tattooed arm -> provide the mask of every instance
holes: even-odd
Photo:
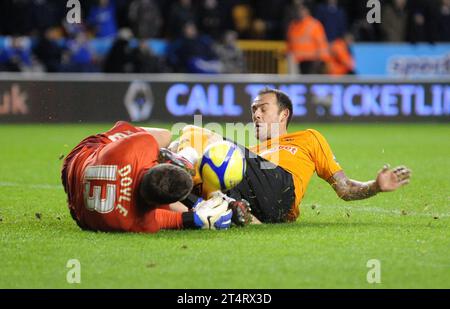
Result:
[[[347,201],[365,199],[373,196],[380,192],[386,192],[393,191],[404,185],[409,183],[411,175],[411,170],[410,170],[404,166],[400,166],[390,170],[389,165],[385,165],[383,169],[379,171],[376,180],[365,182],[361,182],[347,178],[344,172],[340,171],[334,174],[328,181],[341,199]]]

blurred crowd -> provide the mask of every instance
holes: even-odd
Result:
[[[6,38],[0,46],[0,71],[96,72],[139,73],[180,72],[201,73],[245,73],[244,55],[238,47],[237,40],[287,40],[289,60],[297,66],[298,72],[305,73],[351,74],[354,70],[350,46],[354,41],[375,42],[450,42],[450,0],[381,0],[381,23],[367,23],[367,1],[353,0],[272,0],[268,1],[256,0],[109,0],[81,1],[82,24],[69,24],[66,19],[67,12],[66,1],[58,0],[1,0],[0,5],[0,36]],[[92,38],[104,40],[109,43],[106,53],[101,55],[89,43]],[[161,39],[168,44],[163,53],[155,53],[148,39]]]

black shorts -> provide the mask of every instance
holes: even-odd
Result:
[[[249,202],[254,216],[263,223],[275,223],[286,222],[295,200],[295,188],[291,174],[282,168],[259,156],[242,146],[238,145],[245,154],[247,166],[244,178],[240,184],[227,192],[230,197],[237,199],[245,199]]]

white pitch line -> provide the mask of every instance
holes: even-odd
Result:
[[[450,264],[442,264],[426,263],[419,263],[417,264],[423,267],[440,268],[446,269],[446,270],[450,269]]]
[[[382,213],[389,214],[393,214],[403,216],[402,212],[399,210],[387,210],[382,208],[370,207],[358,207],[356,206],[351,208],[351,211],[370,212]],[[446,217],[450,217],[450,213],[421,213],[410,211],[404,210],[406,211],[406,215],[404,216],[417,216],[428,217],[432,217],[437,215],[439,218]]]
[[[63,186],[61,185],[41,184],[26,184],[10,182],[0,182],[0,187],[18,187],[32,189],[47,189],[54,190],[59,189],[57,190],[63,189]]]
[[[63,189],[62,185],[40,184],[24,184],[12,182],[0,182],[0,187],[17,187],[33,189],[38,189],[59,190]],[[390,210],[382,208],[372,207],[361,207],[355,206],[348,209],[352,212],[356,212],[377,213],[388,214],[392,215],[403,216],[402,212],[399,210]],[[432,217],[437,215],[439,218],[450,217],[450,213],[422,213],[407,211],[406,209],[406,216]],[[317,204],[319,207],[328,208],[332,207],[335,208],[339,208],[342,206],[336,206],[328,205],[326,206]]]
[[[375,207],[368,207],[354,206],[350,207],[342,208],[342,206],[326,205],[316,204],[319,209],[338,209],[343,210],[347,209],[351,212],[379,213],[389,215],[403,216],[402,211],[397,209],[391,209],[391,210],[383,208]],[[443,213],[433,212],[423,213],[405,210],[406,212],[406,216],[430,217],[438,216],[439,218],[450,217],[450,213]]]

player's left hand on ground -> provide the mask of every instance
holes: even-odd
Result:
[[[379,171],[377,177],[376,181],[379,188],[381,192],[386,192],[393,191],[404,185],[408,184],[410,182],[411,174],[411,170],[404,166],[399,166],[395,168],[390,169],[389,165],[385,165],[382,170]]]
[[[228,209],[228,202],[222,198],[217,196],[201,202],[195,207],[194,212],[194,221],[197,226],[203,229],[228,229],[231,225],[231,220],[233,213],[231,209]]]

